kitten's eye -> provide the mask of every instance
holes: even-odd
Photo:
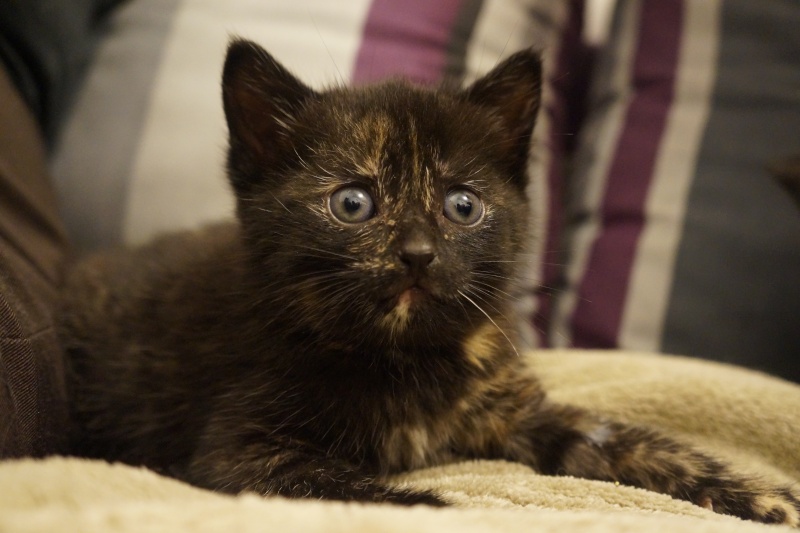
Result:
[[[364,222],[374,216],[374,203],[372,198],[368,192],[362,188],[353,186],[348,186],[334,192],[331,196],[329,202],[329,207],[332,214],[339,220],[346,223],[359,223]]]
[[[456,223],[464,225],[472,225],[478,222],[484,214],[483,204],[476,194],[466,189],[453,189],[446,195],[444,206],[444,213],[447,218]]]

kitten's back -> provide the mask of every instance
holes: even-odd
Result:
[[[140,248],[115,250],[87,258],[69,271],[64,287],[60,317],[60,335],[67,351],[68,390],[73,419],[83,430],[76,433],[73,452],[139,463],[168,454],[165,464],[173,463],[188,455],[192,433],[199,431],[203,418],[196,401],[198,388],[213,387],[216,374],[207,367],[215,359],[199,357],[193,362],[180,361],[181,346],[198,345],[211,352],[225,344],[223,326],[210,312],[234,297],[225,281],[239,269],[239,251],[236,225],[221,224],[199,230],[168,235]],[[203,287],[202,295],[197,294],[197,287]]]

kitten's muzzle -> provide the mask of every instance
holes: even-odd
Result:
[[[400,246],[399,253],[399,257],[402,262],[408,269],[411,276],[417,279],[436,258],[437,254],[436,245],[432,238],[421,231],[416,230],[409,233],[403,240]]]
[[[436,254],[432,248],[421,248],[412,252],[405,250],[401,252],[400,257],[401,261],[407,266],[412,273],[420,273],[426,269],[431,262],[436,258]]]
[[[409,275],[398,280],[391,287],[387,293],[387,297],[383,302],[388,313],[401,304],[407,308],[411,304],[418,304],[430,298],[437,299],[440,291],[432,284],[430,279],[423,275],[415,276]]]

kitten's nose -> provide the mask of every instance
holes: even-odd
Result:
[[[415,232],[408,236],[401,246],[399,254],[401,260],[410,268],[412,272],[420,272],[426,268],[436,257],[436,249],[432,240],[425,235],[419,232]]]

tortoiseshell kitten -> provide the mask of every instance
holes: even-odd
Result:
[[[542,473],[614,481],[661,492],[728,514],[766,522],[798,523],[800,503],[789,487],[772,486],[735,474],[720,462],[652,431],[599,419],[579,409],[549,402],[538,381],[515,351],[509,297],[527,234],[526,170],[531,133],[539,105],[541,70],[537,54],[527,51],[516,53],[465,90],[422,90],[399,80],[365,88],[314,91],[300,82],[257,45],[237,40],[230,45],[223,75],[223,99],[230,135],[228,170],[237,201],[238,223],[164,238],[144,248],[93,257],[74,268],[67,282],[62,330],[69,353],[71,406],[77,426],[76,453],[144,465],[202,487],[226,492],[408,504],[444,505],[440,495],[393,487],[381,480],[392,473],[467,458],[498,458],[525,463]]]

